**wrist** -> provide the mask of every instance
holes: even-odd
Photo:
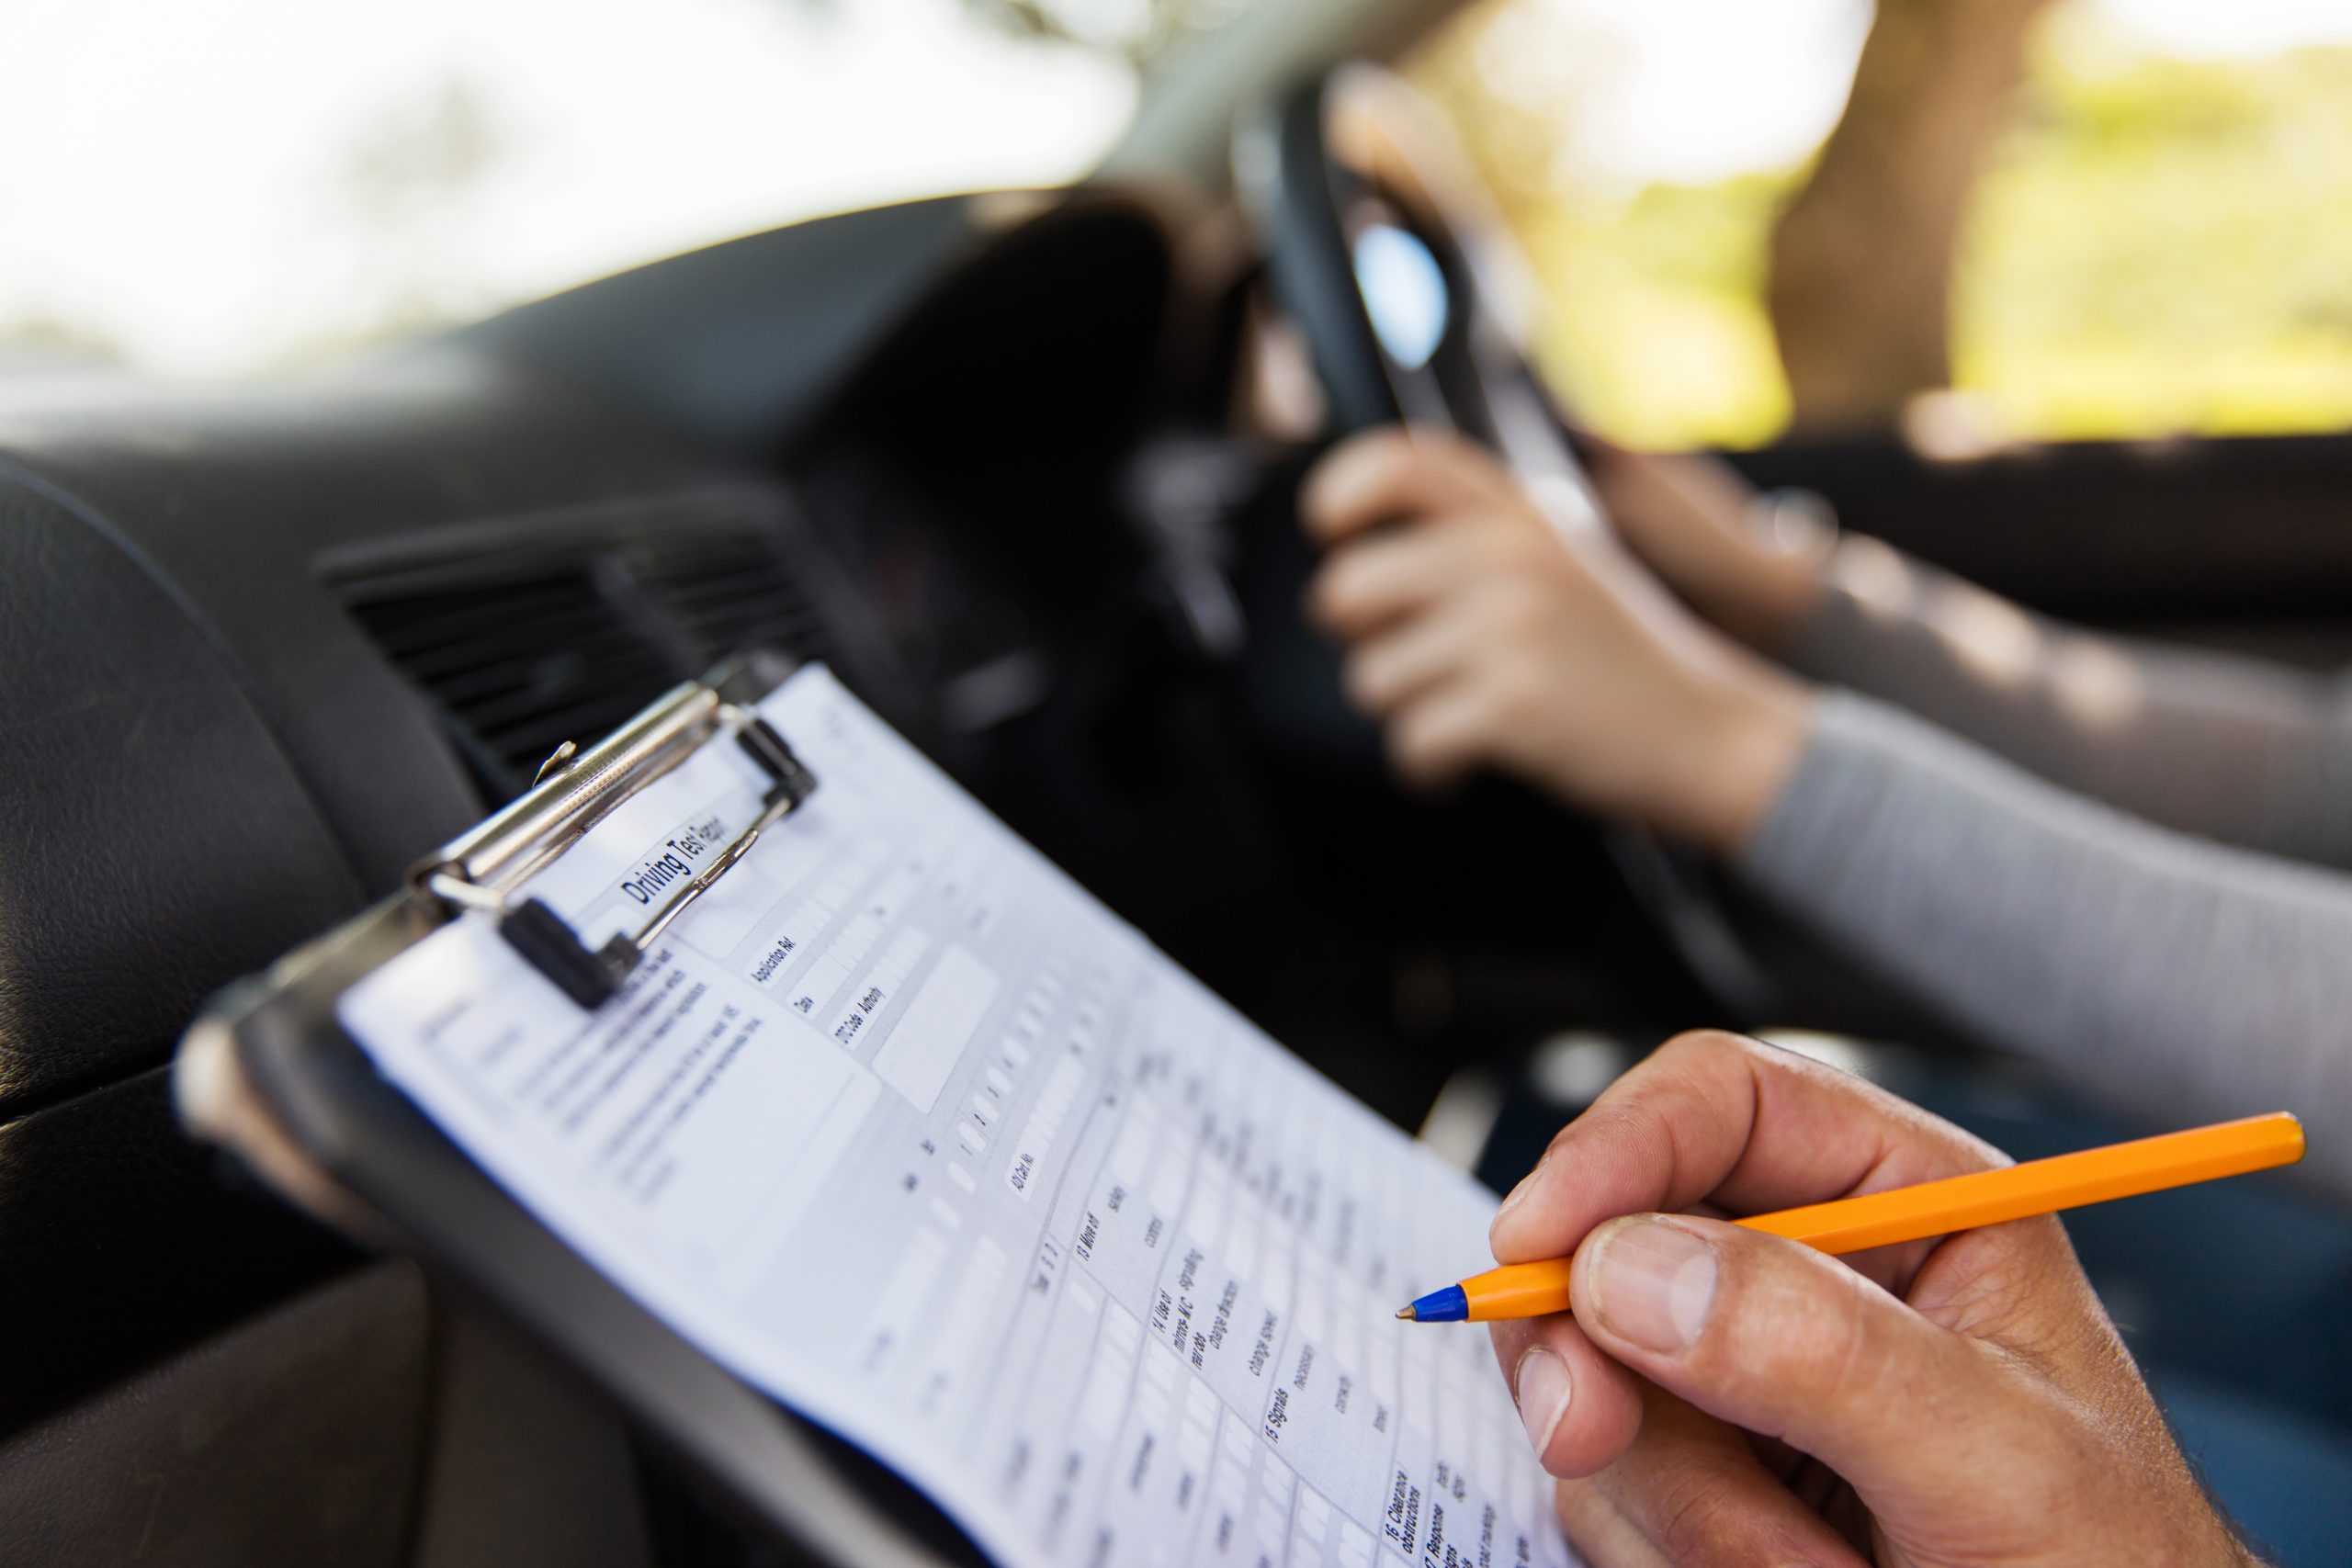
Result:
[[[1676,823],[1665,824],[1722,857],[1736,856],[1767,819],[1796,772],[1813,732],[1815,694],[1810,684],[1765,661],[1742,655],[1702,696],[1701,720],[1685,731],[1691,747],[1677,769],[1685,784]]]
[[[1758,651],[1778,657],[1793,649],[1817,614],[1828,591],[1827,551],[1818,555],[1775,554],[1768,558],[1753,580],[1742,639]]]
[[[1679,595],[1708,622],[1753,650],[1774,658],[1785,654],[1802,637],[1831,588],[1829,564],[1835,553],[1832,540],[1816,552],[1791,550],[1742,541],[1703,571],[1688,569],[1665,575]]]
[[[1840,536],[1835,512],[1822,496],[1803,490],[1774,490],[1752,496],[1743,523],[1729,536],[1709,571],[1685,574],[1684,592],[1707,618],[1751,649],[1778,658],[1796,644],[1817,612],[1829,586],[1829,567]]]

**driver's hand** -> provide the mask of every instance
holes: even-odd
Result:
[[[1567,1535],[1596,1568],[1659,1568],[1660,1564],[1961,1565],[2239,1565],[2250,1561],[2199,1487],[2053,1217],[2022,1221],[1838,1259],[1695,1213],[1750,1214],[1996,1166],[2002,1156],[1965,1134],[1854,1077],[1751,1041],[1702,1032],[1679,1037],[1627,1075],[1560,1134],[1498,1214],[1490,1239],[1498,1260],[1574,1256],[1575,1314],[1495,1325],[1494,1346],[1544,1465],[1562,1480],[1556,1500]]]
[[[1344,677],[1350,700],[1383,724],[1393,764],[1410,784],[1440,787],[1483,767],[1514,773],[1583,808],[1640,822],[1720,851],[1735,850],[1763,819],[1802,753],[1811,717],[1808,688],[1699,622],[1623,549],[1601,538],[1570,544],[1485,449],[1449,434],[1392,428],[1355,437],[1331,452],[1308,478],[1301,502],[1305,525],[1329,555],[1309,590],[1308,615],[1348,648]]]
[[[1761,522],[1757,491],[1726,464],[1706,456],[1650,454],[1625,449],[1586,434],[1579,440],[1589,476],[1608,515],[1626,547],[1709,621],[1753,647],[1777,655],[1793,645],[1823,599],[1827,579],[1829,537],[1779,537]]]

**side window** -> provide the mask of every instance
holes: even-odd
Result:
[[[2314,431],[2352,427],[2352,8],[2332,0],[1483,0],[1431,38],[1406,69],[1450,112],[1544,282],[1550,310],[1540,357],[1586,419],[1623,439],[1663,445],[1745,445],[1926,418],[1995,435],[2043,439]]]

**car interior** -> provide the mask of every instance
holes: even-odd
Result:
[[[1399,789],[1300,606],[1312,559],[1295,513],[1300,474],[1340,433],[1403,416],[1449,424],[1500,448],[1521,474],[1577,484],[1574,447],[1487,266],[1489,199],[1422,127],[1429,109],[1376,69],[1444,17],[1437,0],[1249,10],[1151,95],[1116,154],[1076,185],[922,198],[808,220],[688,252],[293,378],[213,387],[112,379],[60,395],[0,395],[0,773],[8,804],[0,919],[0,1557],[20,1562],[658,1564],[888,1561],[855,1545],[880,1517],[935,1560],[975,1560],[954,1529],[859,1454],[812,1437],[809,1538],[777,1540],[628,1424],[587,1381],[457,1286],[305,1217],[178,1124],[167,1064],[204,998],[396,889],[412,862],[520,794],[560,744],[599,737],[676,683],[747,648],[820,661],[1046,855],[1321,1072],[1501,1188],[1621,1066],[1690,1023],[1787,1032],[2025,1155],[2132,1131],[1906,1004],[1680,852],[1487,780],[1437,800]],[[1786,440],[1728,456],[1757,484],[1817,491],[1845,525],[2083,625],[2328,666],[2352,665],[2352,434],[2006,443],[1957,451],[1893,432]],[[2308,1332],[2352,1273],[2345,1216],[2287,1183],[2230,1198],[2201,1267],[2164,1256],[2160,1231],[2222,1198],[2181,1193],[2166,1210],[2084,1218],[2077,1243],[2143,1359],[2286,1413],[2319,1443],[2352,1442],[2352,1339]],[[2170,1279],[2167,1306],[2128,1294]]]

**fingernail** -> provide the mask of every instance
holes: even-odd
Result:
[[[1514,1393],[1527,1434],[1539,1460],[1545,1452],[1568,1406],[1571,1392],[1569,1378],[1564,1360],[1553,1351],[1538,1348],[1526,1351],[1516,1365],[1513,1381]]]
[[[1715,1257],[1709,1242],[1668,1221],[1645,1216],[1615,1221],[1597,1236],[1601,1247],[1589,1269],[1590,1307],[1597,1312],[1600,1326],[1645,1348],[1660,1352],[1679,1352],[1692,1343],[1702,1330],[1715,1292],[1717,1275]]]

